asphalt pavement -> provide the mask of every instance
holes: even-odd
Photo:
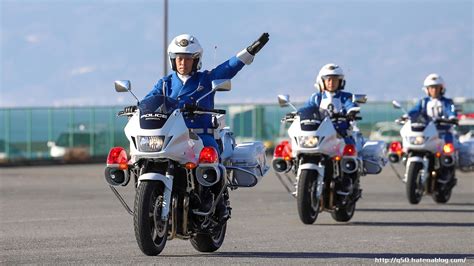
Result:
[[[321,264],[443,264],[447,263],[474,264],[474,174],[457,172],[458,183],[449,202],[445,204],[436,204],[429,195],[425,195],[419,205],[408,204],[404,185],[388,166],[381,174],[362,177],[363,197],[358,201],[355,214],[351,221],[345,223],[335,222],[327,212],[320,213],[314,225],[304,225],[299,219],[296,207],[296,200],[289,195],[271,170],[256,187],[239,189],[231,192],[232,217],[229,221],[225,241],[221,248],[213,253],[201,253],[195,250],[188,241],[176,239],[169,241],[162,254],[156,257],[145,256],[139,249],[134,236],[132,216],[128,214],[115,197],[103,178],[104,165],[100,164],[72,165],[0,168],[0,265],[25,264],[165,264],[208,265],[240,264],[281,265]],[[128,203],[133,206],[134,188],[130,186],[120,189]]]

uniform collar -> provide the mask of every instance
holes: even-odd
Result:
[[[339,92],[339,90],[338,90],[335,92],[323,91],[323,93],[326,97],[331,98],[338,96]]]
[[[187,80],[188,80],[193,76],[189,75],[182,75],[177,72],[176,73],[176,74],[183,84],[185,84]]]
[[[444,96],[441,96],[437,98],[429,97],[430,100],[436,100],[441,101],[443,97]]]

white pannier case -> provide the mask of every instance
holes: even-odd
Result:
[[[363,167],[366,174],[377,174],[381,172],[383,167],[387,162],[385,154],[386,149],[386,145],[384,141],[367,141],[364,145],[360,153],[360,155],[363,161]]]
[[[232,185],[239,187],[252,187],[256,185],[269,168],[266,164],[265,148],[262,142],[259,141],[255,142],[248,142],[240,144],[236,146],[230,159],[231,165],[228,169],[232,169],[232,174],[231,179]]]

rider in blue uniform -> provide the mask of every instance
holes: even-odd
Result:
[[[168,52],[169,60],[173,73],[160,79],[149,93],[144,98],[159,94],[167,96],[178,100],[180,108],[187,104],[195,104],[198,99],[207,93],[212,90],[211,81],[218,79],[231,79],[242,69],[244,65],[249,65],[253,60],[255,55],[266,43],[269,39],[268,33],[263,33],[260,38],[251,45],[215,68],[211,70],[199,71],[201,67],[203,50],[197,39],[193,36],[188,34],[183,34],[176,37],[172,40],[168,47]],[[219,150],[217,143],[214,137],[214,130],[215,126],[212,121],[212,116],[208,114],[185,117],[186,125],[201,137],[205,146],[213,146],[218,152]],[[214,108],[214,92],[198,102],[198,106],[208,109]]]
[[[419,114],[429,119],[444,118],[457,122],[457,115],[454,104],[452,100],[443,96],[446,90],[444,81],[440,75],[434,73],[427,76],[424,81],[424,85],[423,89],[428,96],[420,100],[408,113],[410,119],[415,119]],[[454,143],[454,139],[452,131],[452,125],[446,124],[437,124],[437,129],[439,133],[440,137],[444,139],[446,143]]]
[[[314,85],[318,92],[312,94],[306,104],[303,108],[318,108],[327,110],[333,119],[334,126],[339,135],[343,137],[346,144],[356,145],[351,133],[351,127],[350,120],[355,119],[356,114],[360,111],[360,107],[353,101],[353,94],[344,91],[345,83],[344,73],[341,67],[335,64],[330,63],[323,66],[319,72]],[[344,176],[341,182],[341,186],[342,190],[347,191],[355,190],[353,197],[356,198],[360,197],[362,191],[359,187],[359,180],[358,175],[349,176]],[[336,118],[338,114],[347,117],[344,119]]]
[[[263,33],[258,40],[253,43],[248,47],[210,71],[200,71],[202,63],[201,61],[203,50],[199,42],[194,36],[187,34],[183,34],[176,37],[172,40],[168,47],[168,54],[169,60],[173,73],[158,80],[154,87],[145,97],[146,99],[155,95],[163,95],[175,99],[179,102],[179,108],[181,108],[186,104],[195,104],[199,107],[207,109],[214,109],[214,92],[197,102],[197,100],[212,90],[212,81],[219,79],[231,79],[246,65],[252,63],[255,55],[269,41],[269,33]],[[212,146],[219,152],[219,148],[215,138],[218,133],[214,131],[217,125],[213,124],[212,115],[206,114],[197,114],[190,116],[185,116],[186,125],[202,139],[204,146]],[[208,188],[204,188],[205,192],[202,199],[201,208],[206,211],[211,208],[213,198],[212,194],[217,195],[221,189],[223,182],[219,182]],[[219,220],[223,221],[229,218],[229,210],[227,207],[227,194],[224,194],[216,207]]]
[[[312,94],[309,99],[304,108],[311,108],[318,107],[329,111],[329,113],[346,115],[355,117],[356,113],[358,113],[360,109],[357,104],[353,100],[353,94],[346,92],[344,92],[345,82],[344,74],[342,68],[335,64],[325,64],[319,72],[314,85],[318,92]],[[348,120],[338,120],[334,124],[337,132],[342,136],[343,136],[346,144],[355,144],[354,140],[351,135],[349,130],[351,125]]]

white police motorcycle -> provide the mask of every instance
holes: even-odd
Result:
[[[403,126],[400,131],[402,139],[402,143],[394,142],[390,145],[389,158],[392,163],[396,163],[402,161],[406,168],[404,176],[399,178],[406,184],[407,198],[411,204],[418,204],[421,200],[424,193],[431,194],[434,200],[439,203],[447,203],[451,197],[452,189],[456,184],[457,180],[455,177],[455,166],[457,159],[457,153],[452,143],[445,143],[444,139],[440,138],[435,124],[457,124],[454,121],[442,118],[438,118],[434,120],[427,120],[424,116],[420,115],[412,120],[407,119],[408,114],[396,100],[392,102],[395,108],[403,110],[406,115],[404,118],[395,120]]]
[[[252,142],[236,145],[231,131],[225,124],[225,110],[208,110],[198,107],[199,99],[196,104],[178,108],[178,102],[173,99],[161,95],[148,98],[138,104],[138,109],[133,112],[119,112],[118,116],[128,116],[129,120],[124,130],[130,144],[130,159],[123,147],[113,147],[108,155],[105,177],[114,193],[129,213],[133,216],[135,234],[138,245],[144,254],[152,256],[160,254],[164,248],[167,241],[174,238],[189,239],[195,249],[202,252],[213,252],[221,246],[224,240],[228,218],[220,220],[216,210],[217,203],[224,198],[229,212],[230,208],[228,188],[249,187],[255,186],[268,169],[265,159],[265,148],[261,142]],[[197,114],[211,114],[217,117],[216,136],[222,151],[217,151],[212,147],[205,147],[198,135],[186,126],[184,116]],[[115,187],[127,185],[131,179],[136,190],[133,212]],[[230,80],[217,80],[212,82],[212,91],[205,95],[201,99],[216,91],[230,91]],[[115,90],[121,92],[132,91],[128,80],[115,81]],[[201,204],[208,196],[212,197],[212,205],[203,211]],[[218,191],[213,190],[219,182]]]
[[[315,108],[303,108],[298,110],[290,103],[288,95],[278,95],[279,105],[283,107],[290,105],[296,111],[286,115],[281,121],[292,123],[288,130],[290,141],[285,141],[276,147],[272,164],[274,169],[278,176],[283,173],[288,176],[289,172],[294,178],[294,192],[290,188],[286,189],[296,197],[299,216],[302,222],[306,224],[311,224],[315,222],[320,211],[328,211],[336,221],[347,222],[353,217],[357,200],[361,197],[360,176],[368,174],[379,174],[385,164],[385,143],[381,141],[365,141],[359,131],[352,132],[357,145],[345,144],[344,140],[337,132],[333,124],[333,120],[360,120],[360,117],[350,117],[336,113],[330,113],[326,110]],[[360,103],[366,103],[366,95],[355,95],[353,101]]]

